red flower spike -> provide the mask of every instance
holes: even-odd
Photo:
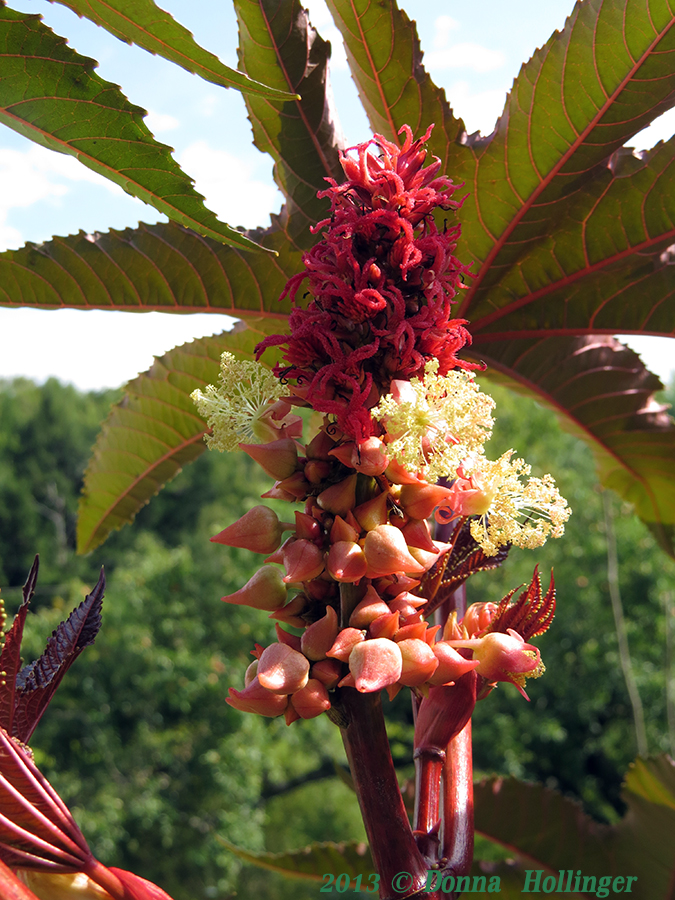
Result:
[[[369,413],[394,378],[408,379],[423,374],[425,362],[437,357],[443,375],[455,367],[476,368],[455,355],[471,340],[462,320],[452,319],[450,307],[468,269],[453,256],[460,230],[458,225],[439,232],[433,216],[434,210],[456,210],[462,203],[451,198],[457,188],[447,177],[439,175],[440,161],[424,166],[426,152],[422,146],[431,131],[414,143],[409,128],[402,148],[378,136],[341,157],[347,180],[341,184],[329,179],[330,187],[318,194],[331,199],[331,215],[313,230],[327,229],[324,238],[303,257],[305,270],[290,279],[281,297],[289,296],[293,304],[305,278],[312,298],[306,310],[295,306],[289,318],[290,335],[269,336],[256,349],[259,357],[267,347],[283,345],[286,366],[276,365],[275,374],[295,382],[290,391],[310,400],[313,409],[334,416],[341,431],[359,444],[380,433]]]

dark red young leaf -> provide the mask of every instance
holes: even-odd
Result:
[[[0,727],[5,729],[10,735],[13,730],[13,726],[15,710],[15,696],[16,678],[19,672],[21,664],[20,650],[24,626],[29,604],[34,594],[39,568],[39,557],[36,556],[22,591],[23,600],[12,625],[6,635],[4,644],[0,657],[0,671],[4,672],[0,685]]]
[[[472,575],[478,572],[497,568],[506,560],[511,545],[500,548],[495,556],[486,556],[470,533],[470,518],[465,518],[459,522],[450,539],[451,547],[443,554],[423,577],[419,586],[414,592],[420,596],[428,599],[423,614],[427,616],[438,608]]]
[[[512,629],[520,634],[526,642],[549,629],[554,617],[556,602],[553,572],[547,593],[542,597],[541,582],[537,565],[530,585],[525,588],[515,603],[510,603],[518,588],[514,589],[502,599],[491,623],[486,632],[506,633],[508,629]]]
[[[93,643],[101,625],[101,609],[105,586],[104,574],[102,569],[97,584],[89,595],[52,634],[42,655],[36,660],[23,667],[16,677],[12,735],[27,743],[66,672],[85,647]]]

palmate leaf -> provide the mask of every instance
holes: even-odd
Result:
[[[525,858],[521,870],[544,870],[544,877],[565,872],[565,888],[569,869],[587,876],[631,876],[638,879],[631,884],[631,893],[639,900],[669,900],[675,876],[675,845],[672,840],[675,823],[675,765],[669,757],[663,756],[654,759],[638,759],[628,772],[622,794],[629,811],[616,826],[600,825],[586,816],[577,804],[539,785],[525,784],[512,778],[491,780],[475,786],[475,830]],[[595,896],[593,891],[580,896]]]
[[[294,242],[294,231],[305,224],[282,213],[268,231],[255,231],[254,238],[279,255],[252,255],[209,239],[174,223],[141,225],[137,228],[91,235],[83,233],[53,240],[40,245],[28,244],[19,250],[0,253],[0,306],[29,306],[50,309],[67,308],[178,312],[212,312],[240,317],[268,316],[279,319],[279,329],[285,320],[289,304],[277,302],[287,279],[301,267],[301,254]]]
[[[151,0],[134,0],[132,7],[127,0],[51,0],[65,6],[81,17],[85,17],[126,43],[138,45],[154,55],[158,55],[215,84],[282,100],[294,99],[294,94],[279,90],[260,83],[225,65],[213,54],[198,45],[190,32],[181,25],[167,12],[159,7]]]
[[[308,13],[297,0],[234,0],[239,26],[239,63],[250,76],[265,81],[281,90],[296,91],[302,99],[283,103],[249,95],[245,99],[254,135],[254,142],[258,149],[271,155],[275,162],[274,173],[275,181],[287,199],[295,220],[304,222],[302,233],[296,230],[295,238],[305,249],[317,240],[309,232],[309,227],[325,217],[329,207],[327,201],[318,199],[316,193],[326,187],[324,178],[331,177],[339,180],[344,176],[338,158],[343,141],[329,84],[328,71],[330,45],[320,37],[309,21]]]
[[[103,80],[94,72],[95,62],[79,55],[35,16],[13,11],[0,1],[0,122],[42,146],[73,156],[89,168],[120,185],[125,191],[139,198],[180,223],[206,236],[245,248],[254,249],[258,246],[240,232],[221,222],[204,205],[202,196],[196,192],[190,179],[172,158],[170,148],[156,141],[143,121],[144,111],[130,103],[117,86]]]
[[[608,336],[556,337],[485,344],[480,348],[493,377],[503,377],[507,384],[535,396],[545,402],[559,414],[562,425],[589,443],[595,455],[602,483],[633,503],[639,516],[652,526],[665,549],[674,552],[667,530],[659,526],[675,522],[675,423],[662,406],[654,402],[653,393],[661,387],[659,379],[647,371],[637,354]]]
[[[192,391],[218,381],[220,356],[226,350],[245,360],[254,358],[254,346],[265,336],[266,320],[252,320],[247,327],[242,323],[232,331],[193,341],[174,349],[156,360],[152,368],[129,383],[124,398],[114,406],[100,433],[84,479],[84,486],[79,508],[77,541],[79,553],[87,552],[102,542],[110,532],[132,520],[140,508],[188,463],[198,457],[205,448],[203,439],[208,429],[189,396]]]

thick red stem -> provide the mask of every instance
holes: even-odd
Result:
[[[376,870],[380,877],[380,900],[403,900],[417,896],[440,900],[440,896],[435,892],[423,892],[426,881],[427,866],[416,844],[404,805],[390,751],[382,710],[380,693],[360,693],[350,687],[341,691],[341,707],[347,724],[341,728],[344,743]],[[394,880],[402,873],[408,873],[410,879]]]
[[[456,876],[468,875],[472,864],[474,841],[474,810],[473,787],[471,720],[469,720],[465,727],[448,745],[443,776],[443,832],[442,839],[443,855],[446,859],[444,870]]]

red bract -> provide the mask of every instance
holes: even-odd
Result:
[[[455,211],[462,203],[451,198],[458,188],[447,176],[439,176],[439,159],[424,167],[426,152],[422,145],[431,133],[431,126],[422,139],[413,142],[411,129],[404,125],[405,139],[401,148],[379,135],[342,156],[342,165],[348,180],[340,184],[329,178],[330,187],[318,195],[331,199],[331,216],[318,224],[314,230],[326,229],[323,239],[303,257],[305,270],[290,279],[283,293],[296,305],[298,291],[305,280],[312,299],[306,308],[295,306],[289,318],[290,335],[268,336],[257,348],[258,356],[269,346],[284,345],[286,366],[277,365],[276,375],[295,381],[294,392],[310,398],[313,409],[335,416],[339,429],[361,443],[381,427],[372,422],[369,411],[388,390],[391,380],[423,375],[425,362],[438,358],[442,375],[456,367],[476,368],[455,355],[471,340],[465,321],[451,318],[451,303],[468,269],[453,256],[460,230],[459,225],[439,228],[433,216],[434,210]]]

